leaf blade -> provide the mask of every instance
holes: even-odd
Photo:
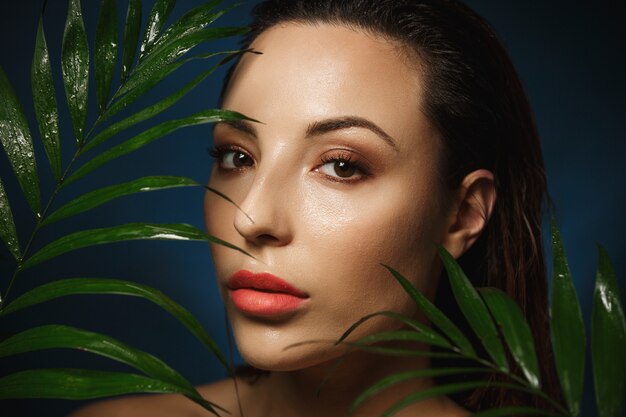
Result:
[[[122,60],[121,77],[122,83],[126,80],[132,67],[137,48],[139,37],[142,14],[142,9],[141,0],[129,0],[126,17],[123,52]]]
[[[135,69],[127,81],[121,88],[118,93],[118,97],[128,93],[144,85],[155,85],[186,61],[176,61],[190,50],[203,43],[227,37],[242,35],[246,33],[248,29],[237,27],[225,27],[223,28],[212,28],[206,29],[200,32],[192,33],[188,36],[163,48],[156,54],[150,54],[148,59],[137,65]],[[173,69],[165,71],[168,67]]]
[[[184,14],[179,20],[174,23],[155,40],[154,45],[157,49],[166,43],[170,43],[192,32],[201,31],[222,15],[226,11],[221,11],[217,13],[210,13],[214,7],[222,1],[220,0],[211,0],[198,6]]]
[[[95,56],[94,54],[95,66],[96,97],[100,113],[104,112],[107,105],[108,98],[110,93],[117,55],[118,39],[116,0],[102,0],[101,4],[96,28],[95,43]]]
[[[89,69],[89,49],[79,0],[69,0],[68,13],[64,31],[61,55],[62,71],[65,91],[75,138],[78,145],[82,144],[87,112]]]
[[[386,265],[382,265],[391,272],[394,277],[403,287],[430,321],[436,326],[454,343],[464,352],[469,356],[476,356],[475,351],[469,341],[458,328],[455,324],[450,321],[431,301],[422,294],[404,277],[399,272]]]
[[[450,375],[474,373],[483,372],[487,372],[486,368],[427,368],[408,371],[388,376],[376,382],[360,394],[350,407],[349,414],[353,414],[355,410],[367,400],[377,394],[399,383],[412,379],[437,377]]]
[[[423,343],[430,343],[432,340],[429,335],[413,331],[398,330],[396,331],[390,331],[380,332],[368,335],[361,338],[355,343],[360,344],[369,344],[381,342],[396,341]]]
[[[53,173],[58,183],[61,177],[62,165],[58,110],[50,60],[43,25],[43,18],[40,18],[36,40],[35,50],[31,67],[31,78],[33,101],[36,117],[45,151]]]
[[[180,119],[166,121],[152,127],[130,139],[96,156],[76,170],[72,175],[67,178],[63,185],[68,185],[110,161],[139,149],[153,141],[183,127],[209,123],[213,123],[219,121],[248,119],[239,113],[223,110],[206,110],[197,113],[191,116]]]
[[[71,216],[90,210],[117,198],[136,193],[160,190],[179,187],[190,186],[200,186],[200,184],[188,178],[183,177],[165,176],[153,176],[139,178],[132,181],[101,188],[85,194],[71,201],[46,217],[40,224],[44,226]]]
[[[147,107],[140,111],[131,115],[124,119],[111,125],[104,129],[85,145],[81,154],[101,144],[114,135],[140,122],[148,119],[162,112],[173,105],[199,84],[214,71],[218,66],[214,66],[199,75],[186,85],[171,95],[152,105]],[[115,108],[119,107],[119,103],[126,103],[126,99],[114,104],[114,108],[109,109],[114,112]],[[114,113],[107,112],[106,117]]]
[[[144,55],[148,53],[154,43],[157,39],[169,16],[175,5],[175,0],[157,0],[154,4],[144,33],[144,37],[140,49],[140,54],[139,59],[141,60]]]
[[[179,321],[185,327],[216,356],[225,369],[230,369],[226,358],[201,324],[190,312],[160,291],[148,286],[132,282],[112,279],[92,278],[69,278],[41,285],[21,295],[5,306],[0,312],[0,316],[57,298],[66,296],[84,294],[111,294],[138,297],[148,300],[166,311]]]
[[[504,292],[495,288],[480,288],[479,291],[500,328],[505,340],[514,359],[518,363],[527,380],[534,388],[541,388],[540,379],[539,367],[531,330],[519,306]]]
[[[563,393],[569,409],[573,416],[578,416],[580,412],[580,404],[584,380],[585,342],[584,325],[576,291],[573,285],[561,237],[554,220],[551,225],[552,231],[553,263],[552,292],[551,297],[551,321],[550,326],[552,343],[556,366]]]
[[[506,358],[504,348],[501,342],[495,325],[484,303],[477,292],[456,261],[449,252],[439,245],[438,250],[443,263],[448,275],[453,293],[458,304],[465,317],[477,336],[481,341],[487,352],[501,370],[508,371],[508,362]]]
[[[16,260],[21,259],[21,252],[16,230],[11,208],[9,202],[1,177],[0,179],[0,237]]]
[[[25,261],[22,265],[22,270],[29,268],[44,261],[77,249],[97,245],[125,241],[143,239],[182,240],[206,240],[206,236],[198,229],[190,225],[182,224],[168,224],[130,223],[122,225],[105,228],[85,230],[66,235],[45,246]]]
[[[56,348],[76,349],[96,354],[130,366],[144,373],[149,377],[175,386],[177,390],[202,406],[213,412],[212,406],[206,401],[201,396],[189,381],[165,363],[152,355],[132,347],[109,336],[63,325],[46,325],[28,329],[0,342],[0,357],[10,356],[23,353]]]
[[[50,398],[76,400],[97,398],[132,393],[177,393],[178,391],[173,385],[142,376],[134,374],[85,370],[79,369],[40,369],[22,371],[10,374],[0,378],[0,399]]]
[[[406,325],[423,334],[431,341],[428,344],[451,349],[453,347],[448,340],[447,340],[432,329],[424,324],[395,312],[389,311],[383,311],[381,312],[373,313],[363,317],[356,322],[347,330],[344,333],[336,343],[337,344],[341,343],[359,326],[363,323],[377,316],[386,316],[400,321]]]
[[[3,69],[0,66],[0,141],[31,209],[35,215],[39,216],[41,210],[39,182],[32,138],[22,107]]]
[[[626,350],[626,323],[618,285],[608,254],[602,246],[598,246],[599,259],[593,298],[591,332],[591,351],[596,401],[600,417],[618,417],[622,415],[624,400],[626,393],[626,365],[623,360],[623,355]]]

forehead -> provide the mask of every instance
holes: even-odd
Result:
[[[401,137],[410,131],[430,129],[420,109],[423,89],[417,58],[409,56],[397,43],[359,29],[338,25],[324,24],[285,23],[271,28],[260,34],[251,45],[260,55],[246,54],[241,60],[234,72],[224,102],[224,108],[238,111],[269,124],[281,117],[297,118],[305,124],[328,117],[353,116],[367,118],[380,126],[393,137]]]

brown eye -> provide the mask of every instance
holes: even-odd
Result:
[[[347,178],[353,176],[357,170],[355,166],[346,161],[336,161],[333,166],[334,173],[339,177],[343,178]]]
[[[245,153],[241,151],[227,151],[222,154],[219,160],[220,167],[224,169],[235,169],[244,167],[248,167],[254,165],[254,160],[250,156]]]
[[[342,158],[334,158],[329,160],[328,160],[320,166],[317,170],[326,175],[337,180],[357,180],[362,178],[365,174],[358,164]]]
[[[251,166],[253,165],[253,161],[251,157],[246,154],[242,152],[234,152],[233,163],[234,166],[237,167]]]

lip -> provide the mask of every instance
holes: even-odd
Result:
[[[302,307],[305,302],[309,297],[306,293],[296,288],[284,280],[269,273],[255,273],[245,270],[240,270],[233,274],[229,279],[227,284],[234,306],[243,313],[263,317],[274,317],[292,313]]]

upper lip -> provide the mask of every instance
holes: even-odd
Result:
[[[252,289],[265,292],[283,293],[292,295],[301,298],[308,298],[308,294],[296,288],[282,279],[266,272],[260,273],[256,273],[246,270],[241,270],[236,272],[228,279],[227,286],[230,290],[245,289]]]

